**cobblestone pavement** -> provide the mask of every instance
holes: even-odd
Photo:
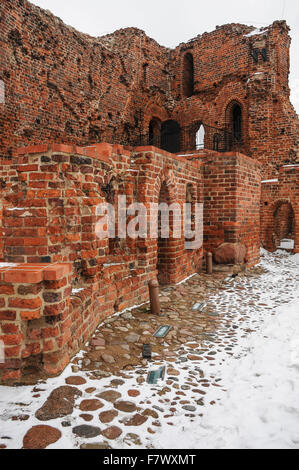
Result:
[[[247,353],[239,347],[239,339],[258,330],[264,318],[274,314],[274,307],[293,301],[298,291],[298,281],[289,256],[281,251],[273,255],[264,256],[260,265],[236,277],[219,274],[212,276],[197,274],[180,285],[163,289],[161,297],[162,315],[158,317],[150,314],[148,304],[109,318],[100,326],[87,346],[73,360],[61,376],[36,385],[16,388],[0,387],[0,448],[116,448],[159,448],[159,436],[185,420],[189,424],[199,419],[210,406],[225,398],[225,390],[221,381],[221,366],[228,357],[238,357]],[[148,372],[157,370],[165,365],[165,376],[156,384],[147,383]],[[165,338],[157,338],[153,336],[158,327],[168,324],[172,328]],[[142,359],[142,346],[146,343],[151,345],[152,361]],[[193,310],[194,304],[203,302],[207,305],[201,310]]]

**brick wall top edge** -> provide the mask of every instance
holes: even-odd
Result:
[[[156,40],[150,37],[141,29],[134,27],[121,28],[111,33],[98,37],[94,37],[86,33],[82,33],[72,26],[66,24],[58,17],[54,15],[51,11],[43,9],[31,3],[27,0],[24,0],[24,5],[26,9],[31,11],[40,16],[46,16],[47,20],[60,25],[79,37],[83,38],[91,42],[96,42],[101,46],[106,47],[110,39],[113,39],[120,43],[123,41],[123,37],[134,36],[140,37],[141,35],[151,42],[155,43],[159,47],[166,52],[187,46],[187,47],[192,43],[199,40],[204,36],[212,35],[216,34],[220,31],[227,31],[231,34],[232,33],[244,34],[252,32],[256,27],[240,23],[231,23],[219,26],[216,26],[215,30],[209,32],[205,32],[189,40],[188,42],[179,44],[176,48],[169,48],[159,44]],[[283,28],[288,31],[290,29],[285,20],[276,20],[270,25],[264,28],[266,32],[277,27]],[[110,46],[109,49],[111,51]]]
[[[72,272],[72,263],[43,264],[39,263],[34,264],[30,263],[26,264],[22,264],[4,263],[0,269],[0,274],[1,278],[4,282],[11,283],[15,283],[34,284],[38,283],[42,281],[52,281],[59,280],[66,276]]]
[[[98,143],[100,144],[95,144],[85,147],[80,147],[75,145],[57,144],[43,144],[31,146],[22,147],[16,150],[14,156],[17,157],[28,155],[41,154],[52,152],[56,152],[66,154],[74,154],[79,155],[86,156],[107,162],[110,162],[109,156],[110,157],[115,153],[130,156],[130,151],[126,150],[120,145],[114,145],[106,143]]]

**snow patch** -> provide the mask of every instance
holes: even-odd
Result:
[[[261,30],[260,28],[256,28],[258,29],[255,29],[251,32],[250,33],[245,35],[245,37],[250,37],[258,35],[261,35],[266,33],[270,30],[268,28]]]

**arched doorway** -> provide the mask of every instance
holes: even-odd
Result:
[[[281,248],[290,249],[294,249],[295,225],[295,216],[293,208],[289,202],[280,202],[276,208],[273,215],[274,217],[274,222],[273,241],[276,247]]]
[[[179,125],[176,121],[172,120],[164,121],[161,128],[161,148],[171,153],[176,153],[180,152],[181,129]]]

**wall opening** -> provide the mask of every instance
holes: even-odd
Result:
[[[241,148],[243,141],[243,118],[242,107],[239,102],[233,101],[226,107],[226,141],[227,145],[226,146],[228,150],[237,150]]]
[[[273,241],[276,247],[279,248],[294,249],[295,227],[295,215],[292,207],[290,203],[286,202],[281,202],[278,206],[274,212],[274,224]]]
[[[184,57],[183,62],[183,93],[185,97],[191,97],[194,93],[194,62],[193,57],[191,53],[187,53]]]
[[[186,204],[190,204],[191,206],[191,211],[187,212],[186,222],[185,233],[185,242],[190,242],[194,241],[195,235],[195,205],[197,201],[196,193],[195,189],[192,184],[193,183],[188,183],[186,186]]]
[[[233,137],[234,141],[240,142],[242,139],[242,112],[241,107],[237,104],[235,104],[232,109],[232,129]]]
[[[219,134],[215,134],[213,138],[213,150],[219,152],[221,149],[221,135]]]
[[[160,285],[164,285],[169,284],[170,274],[170,265],[171,263],[169,247],[170,249],[170,238],[163,238],[162,228],[162,220],[161,213],[159,210],[158,221],[158,239],[157,260],[158,280]],[[163,182],[161,186],[159,197],[159,204],[165,203],[169,205],[170,203],[170,198],[169,191],[165,182]],[[170,212],[170,217],[169,221],[170,227],[170,235],[172,231],[173,221],[173,217]]]
[[[154,118],[150,121],[149,128],[149,145],[151,145],[159,148],[161,145],[161,122],[158,118]]]
[[[176,121],[172,120],[168,120],[163,123],[161,129],[161,148],[171,153],[176,153],[180,152],[181,129],[179,125]]]
[[[196,148],[197,150],[206,148],[205,147],[205,130],[203,125],[201,124],[199,128],[196,133]]]

